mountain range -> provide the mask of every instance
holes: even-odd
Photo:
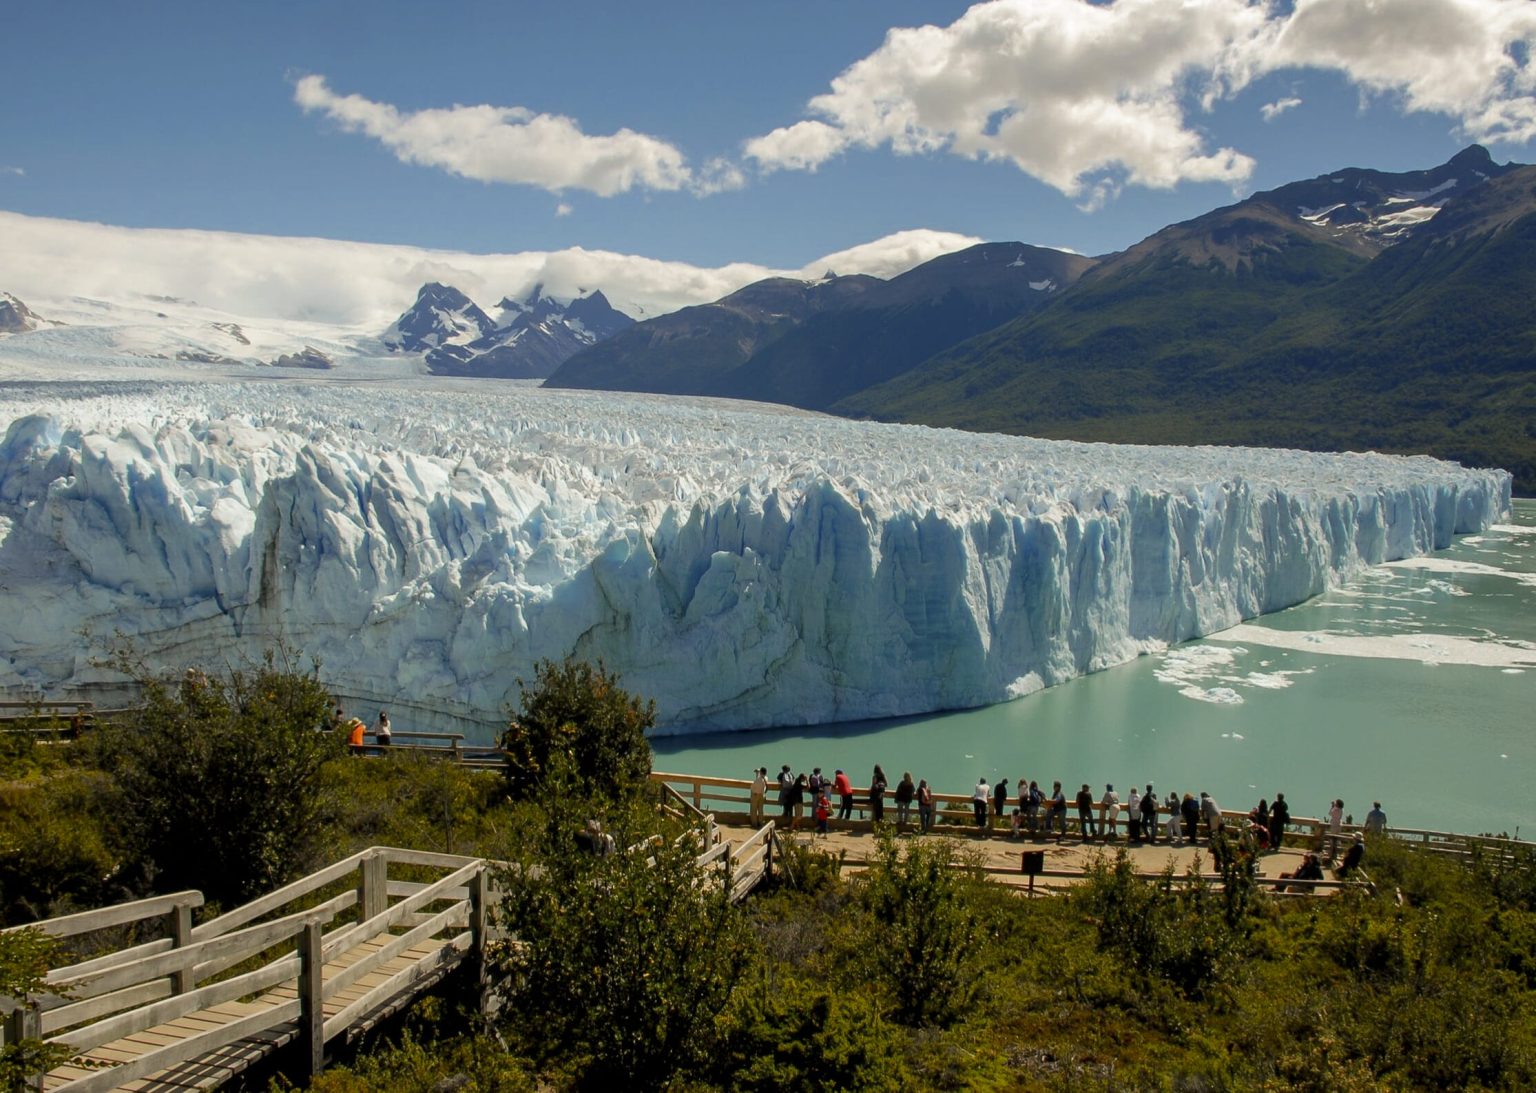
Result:
[[[1155,443],[1207,443],[1420,452],[1512,470],[1520,493],[1536,492],[1536,222],[1536,167],[1497,163],[1476,144],[1436,168],[1396,173],[1352,167],[1285,185],[1160,231],[1125,251],[1093,259],[1014,243],[985,244],[931,261],[887,282],[864,277],[760,281],[716,302],[648,320],[570,357],[546,384],[750,398],[873,418],[1058,438]]]
[[[434,374],[507,378],[546,378],[568,357],[635,324],[632,319],[612,308],[601,291],[594,291],[563,304],[543,294],[539,284],[521,301],[505,296],[497,306],[499,314],[494,320],[459,289],[432,281],[420,288],[416,301],[386,330],[382,340],[391,351],[423,354],[428,367]]]

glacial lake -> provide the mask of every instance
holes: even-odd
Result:
[[[845,768],[862,785],[878,761],[894,782],[906,770],[944,792],[968,793],[978,778],[1037,779],[1046,790],[1058,778],[1070,795],[1086,780],[1098,796],[1110,781],[1123,798],[1131,783],[1154,783],[1158,792],[1210,791],[1225,809],[1245,808],[1283,791],[1295,816],[1321,816],[1336,796],[1357,821],[1380,799],[1391,825],[1536,836],[1536,501],[1516,501],[1508,521],[1429,557],[1372,569],[1346,585],[1286,611],[1001,705],[938,715],[801,728],[654,738],[657,770],[746,778],[755,767]]]

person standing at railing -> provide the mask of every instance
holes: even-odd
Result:
[[[1335,799],[1328,812],[1328,822],[1329,840],[1328,857],[1330,861],[1337,858],[1341,841],[1342,828],[1344,812],[1344,802],[1340,799]]]
[[[378,745],[386,747],[390,745],[392,740],[392,727],[387,712],[381,709],[373,728],[373,734]]]
[[[788,810],[791,814],[790,831],[794,832],[798,827],[798,821],[802,817],[809,790],[807,776],[802,772],[791,785],[788,796]]]
[[[781,808],[781,819],[788,820],[792,817],[790,798],[794,783],[794,779],[789,765],[784,763],[777,777],[777,782],[779,787],[778,802]]]
[[[765,805],[767,786],[767,767],[760,767],[755,770],[751,791],[749,811],[752,824],[754,828],[761,828],[765,822]]]
[[[1152,845],[1156,845],[1158,822],[1158,803],[1153,784],[1148,782],[1141,800],[1142,826],[1145,839]]]
[[[1054,781],[1049,811],[1046,821],[1046,833],[1049,834],[1053,823],[1057,826],[1057,839],[1059,843],[1066,835],[1066,825],[1067,803],[1060,781]]]
[[[999,780],[994,789],[992,810],[988,828],[1005,816],[1009,796],[1007,778]]]
[[[1106,840],[1117,838],[1118,830],[1119,799],[1111,784],[1106,784],[1106,789],[1100,803],[1101,812],[1100,819],[1100,829],[1103,836]]]
[[[910,810],[916,793],[916,789],[911,772],[904,773],[894,792],[898,827],[906,825],[910,819]]]
[[[979,831],[985,831],[987,825],[989,804],[991,797],[990,789],[986,780],[983,776],[978,782],[973,793],[973,807],[976,826]]]
[[[877,764],[873,769],[869,793],[869,803],[872,822],[878,823],[883,822],[884,796],[888,783],[881,766]]]
[[[1364,826],[1365,833],[1373,837],[1383,835],[1386,828],[1386,816],[1379,801],[1375,801],[1372,808],[1368,813],[1365,819]]]
[[[1212,840],[1224,827],[1224,818],[1218,802],[1207,792],[1201,792],[1201,809],[1203,818],[1205,822],[1208,841]]]
[[[1269,819],[1270,837],[1270,847],[1274,850],[1282,850],[1285,828],[1289,821],[1289,809],[1283,793],[1276,793],[1274,802],[1271,806]]]
[[[932,826],[934,807],[933,792],[924,778],[918,784],[916,794],[921,832],[926,835]]]
[[[840,799],[840,805],[837,817],[841,820],[850,820],[854,803],[854,794],[851,781],[843,769],[837,769],[834,778],[834,788]]]
[[[1080,828],[1080,835],[1083,840],[1096,836],[1097,832],[1093,818],[1093,802],[1091,792],[1087,783],[1083,783],[1076,797],[1076,803]]]
[[[1023,809],[1028,833],[1032,837],[1038,833],[1038,822],[1040,809],[1044,800],[1044,796],[1035,780],[1029,780],[1027,791],[1020,792],[1020,802]],[[1020,784],[1024,783],[1021,778]]]
[[[1128,840],[1133,843],[1141,842],[1141,826],[1140,796],[1134,783],[1132,783],[1128,792],[1126,803],[1126,807],[1128,830]]]

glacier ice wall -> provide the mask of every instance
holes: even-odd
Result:
[[[1360,566],[1423,553],[1495,521],[1509,506],[1510,477],[1423,458],[1238,449],[1090,445],[849,422],[774,408],[528,388],[498,395],[385,385],[35,385],[0,397],[0,687],[59,690],[111,684],[98,658],[113,633],[167,668],[254,656],[278,638],[319,658],[324,680],[348,700],[400,710],[397,723],[496,722],[541,657],[603,658],[633,690],[654,696],[667,731],[814,723],[976,706],[1016,696],[1308,599]]]

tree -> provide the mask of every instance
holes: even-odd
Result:
[[[567,657],[563,662],[543,661],[536,667],[536,680],[531,688],[520,679],[521,711],[511,722],[501,742],[506,755],[508,788],[513,798],[522,799],[537,795],[551,779],[570,779],[578,793],[618,799],[643,786],[651,770],[651,751],[644,733],[655,724],[654,703],[629,694],[618,686],[618,679],[599,662],[596,666]]]
[[[36,1005],[27,996],[43,989],[50,964],[56,959],[58,942],[35,929],[0,932],[0,996],[16,998],[23,1009]],[[27,1080],[68,1059],[68,1052],[56,1046],[46,1044],[37,1036],[31,1035],[0,1045],[0,1090],[25,1089]]]
[[[546,1063],[571,1071],[577,1089],[660,1090],[677,1077],[700,1073],[712,1058],[717,1039],[716,1016],[725,1010],[749,958],[743,925],[719,883],[693,862],[697,848],[689,838],[676,845],[660,838],[623,850],[638,833],[619,831],[618,853],[603,855],[579,850],[570,830],[500,877],[499,922],[510,938],[493,961],[499,994],[505,999],[510,1038]]]
[[[984,883],[977,874],[964,869],[949,840],[907,843],[903,851],[888,827],[878,837],[874,858],[861,886],[861,898],[881,928],[876,931],[869,947],[876,978],[887,984],[897,1020],[912,1026],[949,1024],[961,1015],[973,992],[973,963],[983,937],[971,900],[971,886]]]
[[[119,830],[127,856],[160,891],[199,888],[213,901],[238,903],[305,871],[321,836],[324,807],[321,768],[342,753],[342,741],[333,733],[324,731],[330,700],[312,672],[300,672],[270,652],[258,668],[217,677],[192,669],[175,685],[149,679],[144,686],[145,703],[128,725],[103,735],[103,767],[114,772],[121,795]]]

